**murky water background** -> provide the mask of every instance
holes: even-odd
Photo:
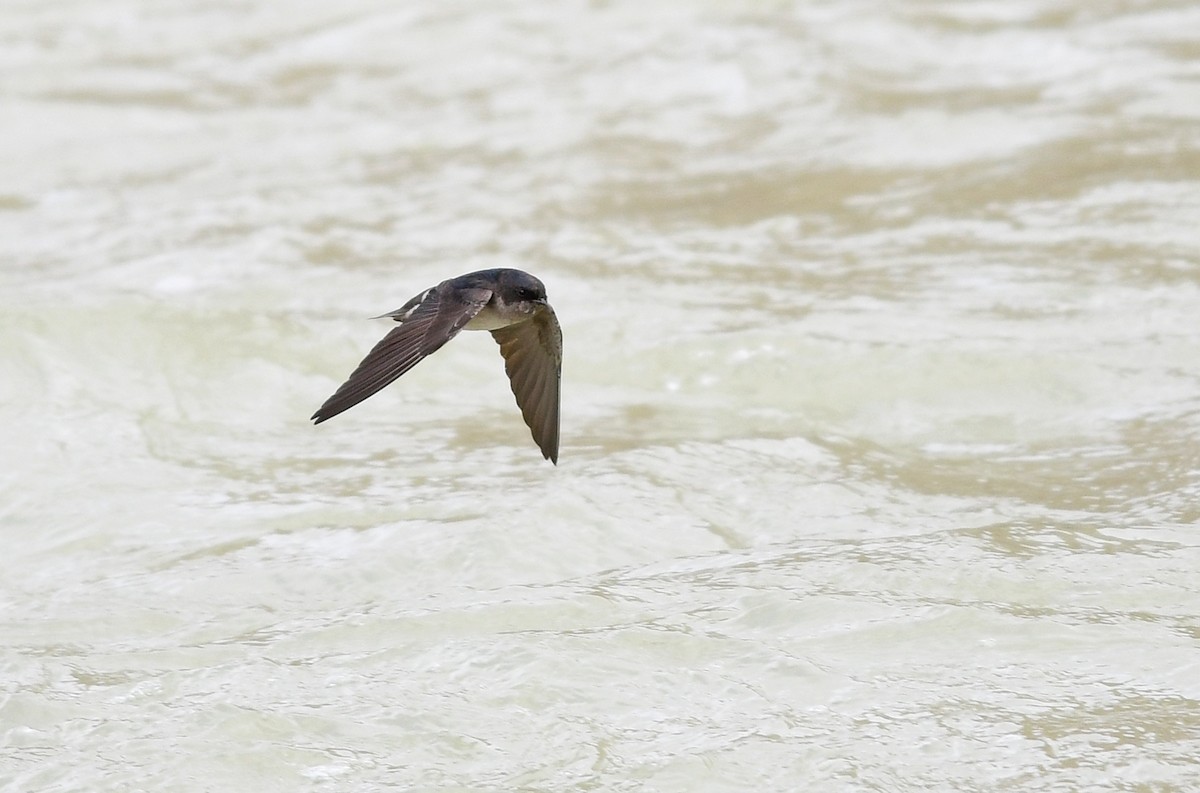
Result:
[[[1200,770],[1200,6],[1186,1],[474,3],[7,0],[0,10],[0,460],[0,788],[7,791],[458,791],[1197,790]],[[522,266],[543,278],[565,328],[562,464],[543,462],[519,417],[488,334],[466,334],[380,395],[319,428],[306,419],[389,326],[368,320],[448,276],[488,266]]]

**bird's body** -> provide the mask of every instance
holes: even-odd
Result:
[[[311,416],[318,424],[358,404],[398,378],[463,330],[488,330],[500,346],[513,393],[534,438],[545,458],[557,463],[559,443],[559,416],[562,346],[561,329],[540,280],[518,269],[491,269],[466,274],[445,281],[417,295],[399,309],[384,315],[401,323],[376,344],[341,387]]]

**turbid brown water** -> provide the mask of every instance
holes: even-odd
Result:
[[[1200,5],[1182,2],[434,3],[243,3],[8,0],[0,16],[0,395],[6,421],[0,468],[0,789],[7,791],[1188,791],[1200,788],[1200,91]],[[337,421],[314,429],[306,419],[389,326],[368,320],[448,276],[489,267],[521,267],[543,279],[565,334],[561,453],[555,469],[533,449],[488,334],[467,334]]]

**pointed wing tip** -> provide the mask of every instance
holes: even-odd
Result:
[[[347,407],[342,407],[335,409],[331,408],[328,403],[323,405],[315,412],[311,415],[309,420],[316,425],[328,420],[344,411]]]
[[[553,435],[548,435],[541,437],[534,433],[534,440],[542,453],[544,458],[557,466],[559,455],[559,442],[558,433],[554,431]]]

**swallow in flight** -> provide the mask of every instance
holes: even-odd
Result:
[[[562,344],[561,329],[540,279],[518,269],[487,269],[448,279],[412,298],[400,308],[380,317],[391,317],[400,324],[379,341],[347,379],[311,417],[318,424],[358,404],[400,377],[463,330],[489,330],[500,347],[513,394],[534,439],[545,458],[557,464],[559,445],[559,421]]]

